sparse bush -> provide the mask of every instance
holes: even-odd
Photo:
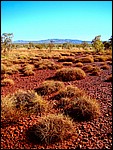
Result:
[[[63,114],[50,114],[46,116],[40,118],[37,123],[32,126],[27,130],[27,134],[26,134],[29,140],[34,143],[36,144],[37,143],[41,143],[52,144],[59,141],[63,141],[63,140],[68,138],[72,136],[75,132],[74,126],[72,121],[71,119],[67,117],[62,115]]]
[[[64,83],[59,81],[44,81],[40,87],[36,89],[36,92],[41,95],[45,95],[52,94],[54,92],[56,92],[61,89],[64,88]]]
[[[86,75],[84,71],[81,69],[77,67],[73,68],[64,68],[57,70],[56,75],[55,73],[55,77],[59,80],[66,81],[70,81],[77,80],[85,78]]]
[[[15,121],[24,116],[27,116],[32,114],[36,114],[40,115],[44,112],[46,111],[48,106],[46,101],[42,99],[42,97],[38,95],[37,94],[37,93],[33,91],[29,91],[19,90],[18,91],[12,94],[7,95],[6,97],[2,98],[2,118],[8,120],[15,120]]]
[[[100,114],[100,109],[99,104],[95,99],[91,99],[89,96],[85,95],[83,96],[76,97],[71,100],[70,99],[70,104],[68,106],[64,108],[65,113],[71,117],[75,120],[82,121],[87,120],[85,121],[90,120],[97,118]]]

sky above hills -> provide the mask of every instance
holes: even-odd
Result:
[[[101,35],[101,39],[102,41],[106,41],[111,37],[112,33],[112,1],[1,1],[1,33],[13,33],[14,35],[13,40],[32,40],[32,41],[48,39],[75,39],[87,41],[91,41],[95,36],[100,35]]]

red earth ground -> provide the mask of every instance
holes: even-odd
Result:
[[[110,82],[105,82],[106,76],[112,73],[112,67],[113,66],[109,65],[111,67],[107,70],[102,70],[101,68],[101,72],[100,75],[96,76],[92,76],[87,73],[87,75],[85,79],[67,82],[63,82],[67,85],[71,85],[76,86],[81,89],[85,90],[87,94],[96,99],[100,104],[101,111],[101,115],[98,118],[91,121],[75,122],[76,126],[75,131],[77,132],[77,136],[73,136],[69,139],[64,141],[53,144],[48,145],[34,144],[27,140],[25,134],[26,129],[33,124],[35,124],[37,119],[40,117],[38,116],[32,116],[29,118],[24,118],[18,121],[18,123],[14,124],[7,124],[2,125],[1,130],[1,149],[112,149],[112,83]],[[30,90],[34,90],[34,89],[39,87],[43,81],[47,80],[49,77],[53,77],[56,71],[54,70],[36,70],[34,75],[30,76],[24,76],[19,74],[19,73],[11,75],[9,75],[9,78],[13,79],[15,83],[13,86],[9,85],[5,86],[1,88],[1,93],[4,97],[5,96],[10,93],[13,93],[19,89]],[[91,64],[95,64],[100,67],[100,62],[95,62]],[[46,97],[47,102],[48,101],[53,102],[50,98],[51,97]],[[58,110],[53,108],[52,113],[60,111]]]

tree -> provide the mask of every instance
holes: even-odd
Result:
[[[48,46],[49,46],[49,52],[51,52],[51,51],[54,46],[53,41],[51,40]]]
[[[4,51],[4,53],[10,50],[11,48],[12,43],[13,33],[3,33],[1,37],[1,49],[3,53]]]
[[[101,34],[100,36],[99,34],[99,36],[97,36],[93,39],[91,43],[92,43],[92,45],[96,51],[97,52],[98,52],[104,49],[104,43],[103,45],[102,41],[100,41]]]
[[[112,35],[109,40],[109,42],[111,45],[112,47]]]

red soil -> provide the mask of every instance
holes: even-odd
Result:
[[[75,131],[77,132],[77,136],[74,136],[66,141],[56,143],[56,144],[47,145],[33,144],[31,143],[26,139],[25,132],[28,127],[35,123],[39,116],[32,116],[29,118],[24,118],[20,120],[16,124],[12,124],[2,125],[1,132],[2,137],[1,140],[1,149],[77,149],[75,148],[82,149],[112,149],[112,83],[110,82],[105,82],[107,75],[112,73],[112,68],[110,65],[110,69],[106,70],[101,70],[101,72],[99,76],[90,76],[87,72],[87,75],[85,79],[67,82],[63,82],[67,85],[70,84],[79,87],[80,89],[84,89],[92,98],[96,98],[98,102],[99,101],[101,109],[101,116],[98,118],[94,120],[90,121],[79,122],[75,122],[76,126]],[[5,86],[1,88],[1,94],[4,96],[10,93],[17,91],[17,89],[32,90],[40,86],[43,81],[50,77],[53,77],[56,71],[54,70],[35,70],[35,75],[31,76],[23,76],[19,74],[9,75],[9,78],[13,79],[15,83],[13,86]],[[52,113],[57,112],[60,110],[54,109],[53,108]],[[51,102],[54,102],[48,97],[45,98]],[[94,63],[99,66],[98,62]]]

